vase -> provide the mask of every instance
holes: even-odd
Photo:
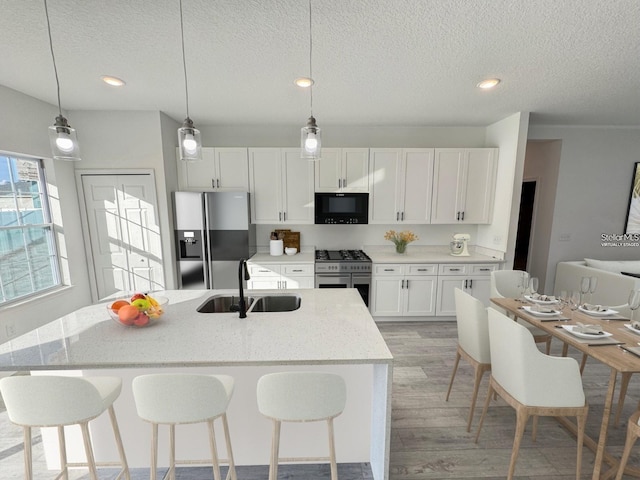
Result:
[[[406,250],[407,244],[405,243],[397,243],[395,249],[396,249],[396,253],[400,254],[404,254]]]

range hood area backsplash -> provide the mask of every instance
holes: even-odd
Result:
[[[300,232],[301,249],[317,247],[324,249],[361,248],[365,245],[393,245],[388,241],[384,240],[385,231],[392,230],[400,231],[409,230],[416,234],[419,239],[410,245],[449,246],[453,233],[469,233],[471,237],[471,245],[475,245],[475,238],[477,238],[477,225],[425,225],[407,224],[385,225],[370,224],[364,225],[279,225],[256,225],[257,248],[263,247],[268,248],[270,239],[270,234],[273,230],[286,228]]]

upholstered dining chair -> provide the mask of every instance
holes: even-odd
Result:
[[[476,436],[477,441],[492,397],[495,392],[516,410],[516,429],[508,473],[508,480],[513,479],[520,444],[529,416],[575,416],[577,421],[577,440],[576,479],[580,480],[583,441],[588,408],[585,397],[578,364],[574,358],[548,356],[538,350],[530,332],[523,326],[513,321],[496,310],[489,309],[488,314],[491,362],[492,367],[489,388]],[[534,422],[534,441],[536,434],[536,423]]]
[[[467,425],[467,432],[470,431],[475,409],[480,384],[485,371],[491,370],[489,343],[489,338],[487,310],[482,302],[456,287],[454,294],[455,300],[458,341],[455,361],[445,401],[448,401],[461,357],[474,367],[474,385]]]
[[[491,272],[490,283],[491,298],[518,298],[522,295],[518,288],[518,284],[523,274],[528,281],[529,276],[527,272],[518,270],[500,270]],[[536,343],[546,343],[546,353],[549,354],[551,345],[551,336],[545,332],[521,320],[516,321],[529,330],[532,334]],[[506,315],[508,314],[505,310],[494,304],[490,307]]]

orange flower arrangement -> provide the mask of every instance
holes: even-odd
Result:
[[[407,231],[397,232],[393,230],[390,230],[385,233],[384,239],[391,241],[395,244],[397,254],[398,253],[404,253],[406,249],[407,244],[416,240],[418,240],[418,236],[411,231]]]

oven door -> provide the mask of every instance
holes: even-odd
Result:
[[[336,274],[315,274],[315,288],[351,288],[351,274],[347,273],[347,274],[334,273]]]

